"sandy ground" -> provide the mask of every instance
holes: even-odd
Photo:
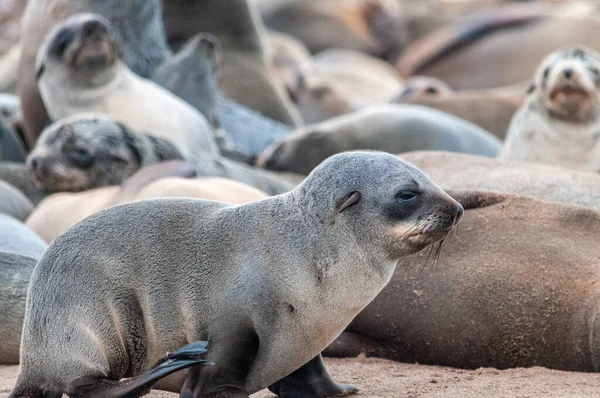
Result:
[[[451,368],[405,364],[377,359],[357,358],[344,360],[326,359],[327,365],[332,375],[337,381],[344,382],[358,386],[361,392],[356,397],[382,397],[415,398],[419,397],[488,398],[494,397],[511,398],[535,398],[600,397],[600,373],[576,373],[551,370],[543,368],[512,369],[502,371],[488,368],[471,371]],[[0,397],[7,397],[16,377],[17,366],[0,367]],[[157,398],[175,398],[179,395],[153,391],[148,397]],[[254,398],[274,397],[267,391],[253,395]]]

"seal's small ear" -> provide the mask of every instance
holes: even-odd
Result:
[[[342,203],[338,211],[339,214],[348,208],[360,202],[361,198],[361,196],[360,192],[356,191],[351,193],[349,197]]]

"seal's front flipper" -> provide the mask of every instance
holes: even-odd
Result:
[[[340,397],[357,393],[359,389],[350,385],[336,383],[328,374],[323,361],[321,354],[319,355],[297,370],[269,387],[269,390],[281,397],[288,398],[315,398]]]

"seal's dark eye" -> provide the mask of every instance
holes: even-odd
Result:
[[[71,151],[70,156],[73,161],[77,166],[82,167],[88,167],[92,165],[94,160],[92,156],[87,149],[80,147],[76,147]]]
[[[66,49],[68,45],[72,42],[75,36],[72,30],[68,29],[62,29],[57,35],[54,42],[54,49],[58,55],[62,55]]]
[[[428,87],[426,90],[427,93],[430,94],[437,94],[438,92],[438,90],[434,87]]]
[[[543,73],[543,77],[545,80],[548,76],[550,72],[550,68],[546,68]]]
[[[402,202],[409,202],[415,199],[419,196],[419,193],[414,191],[400,191],[396,196],[396,198]]]

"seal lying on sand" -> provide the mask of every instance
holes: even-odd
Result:
[[[47,192],[66,191],[78,191],[110,185],[118,185],[141,168],[169,160],[185,160],[195,165],[199,176],[220,176],[240,181],[258,188],[270,194],[276,194],[290,191],[301,178],[290,178],[220,157],[210,155],[203,153],[187,157],[180,153],[172,143],[149,135],[138,134],[122,124],[101,115],[81,114],[76,116],[63,119],[49,126],[40,137],[34,149],[29,156],[27,162],[32,179],[39,188]]]
[[[545,163],[587,171],[600,172],[600,54],[590,49],[573,48],[555,52],[543,60],[534,77],[534,83],[528,97],[511,122],[500,158]]]
[[[41,202],[27,219],[26,225],[49,243],[77,222],[110,206],[151,198],[170,197],[186,197],[218,201],[235,204],[242,204],[261,199],[266,199],[268,195],[254,188],[232,180],[219,178],[192,178],[187,176],[195,175],[195,169],[193,165],[178,161],[171,161],[162,163],[142,169],[126,180],[119,186],[113,186],[94,189],[79,193],[62,192],[49,196]]]
[[[100,14],[111,22],[125,64],[135,73],[143,77],[148,77],[151,73],[167,56],[169,52],[161,19],[161,0],[132,0],[125,2],[118,0],[29,0],[22,21],[22,51],[17,82],[17,92],[23,103],[24,121],[28,147],[32,148],[37,137],[50,121],[38,90],[35,65],[38,52],[46,36],[55,26],[74,14],[88,12]]]
[[[0,213],[0,312],[2,316],[2,322],[0,322],[0,364],[16,364],[19,360],[19,349],[21,338],[22,324],[25,312],[25,299],[31,273],[46,249],[46,244],[33,232],[27,228],[20,222],[9,216]]]
[[[437,267],[424,266],[427,254],[400,261],[390,282],[368,307],[359,314],[347,329],[351,334],[341,336],[324,354],[355,355],[361,352],[394,360],[466,368],[492,367],[503,368],[538,366],[573,371],[600,371],[600,318],[598,312],[600,272],[598,266],[600,248],[597,244],[597,233],[600,229],[600,212],[581,207],[557,204],[508,195],[480,193],[455,195],[465,207],[465,216],[455,234],[443,247]]]
[[[268,386],[280,396],[326,397],[350,391],[352,387],[335,384],[327,374],[319,354],[386,285],[398,260],[446,237],[461,219],[462,207],[412,166],[386,153],[349,152],[329,158],[292,192],[237,207],[215,202],[185,199],[148,200],[112,207],[84,220],[56,239],[39,263],[31,279],[24,325],[19,376],[10,398],[37,396],[54,397],[61,393],[77,396],[112,395],[130,387],[119,383],[120,378],[143,374],[162,354],[199,339],[211,341],[206,359],[215,362],[215,366],[191,369],[184,381],[181,373],[159,387],[188,396],[219,397],[245,397]],[[126,397],[138,397],[145,392],[142,388]]]
[[[152,82],[135,75],[121,60],[119,47],[108,21],[99,15],[89,14],[78,14],[59,25],[50,33],[40,51],[38,59],[38,82],[41,94],[49,114],[53,121],[80,113],[89,112],[103,113],[135,129],[173,142],[182,154],[187,155],[203,152],[214,154],[218,153],[212,130],[204,116],[184,101]]]
[[[489,133],[470,123],[436,110],[414,105],[396,105],[386,104],[371,106],[357,112],[299,129],[287,138],[270,146],[257,160],[257,164],[271,170],[286,171],[307,174],[322,161],[333,154],[354,149],[372,149],[395,153],[416,150],[446,150],[495,157],[500,149],[500,141]]]
[[[596,173],[578,171],[549,165],[489,158],[465,154],[439,151],[416,151],[408,153],[398,154],[401,158],[410,162],[421,170],[444,189],[452,191],[491,191],[521,195],[548,201],[590,207],[600,211],[600,175]]]

